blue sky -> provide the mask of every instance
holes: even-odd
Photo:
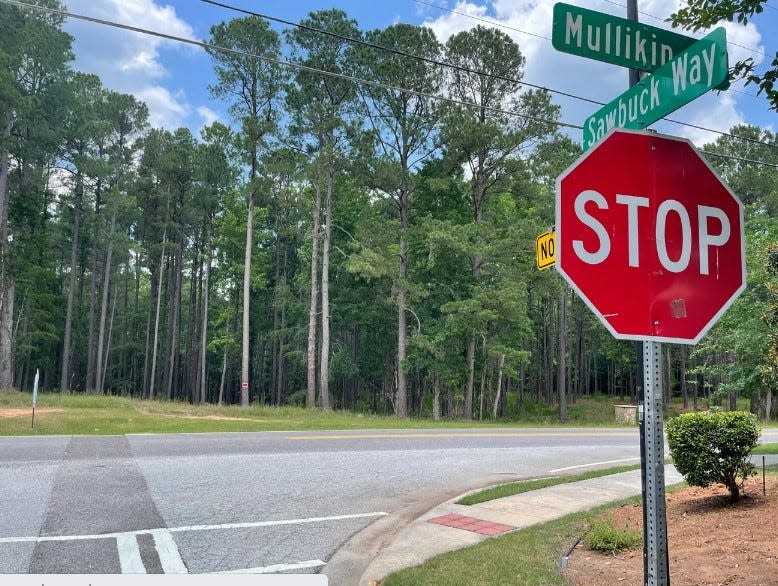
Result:
[[[379,3],[363,0],[261,0],[221,0],[229,4],[296,22],[312,11],[327,8],[341,8],[357,21],[364,30],[383,27],[399,22],[430,26],[442,42],[457,32],[482,24],[477,18],[495,21],[518,43],[527,60],[524,79],[528,82],[609,103],[627,87],[627,72],[622,68],[558,52],[550,43],[553,0],[385,0]],[[71,19],[64,26],[74,37],[75,68],[100,75],[106,87],[135,95],[149,105],[152,124],[172,129],[184,125],[195,131],[215,118],[229,123],[225,105],[211,99],[206,87],[213,82],[210,59],[201,48]],[[241,15],[197,0],[63,0],[69,11],[188,38],[207,39],[210,26]],[[726,132],[735,123],[750,123],[775,130],[776,113],[768,109],[766,101],[750,86],[737,85],[722,94],[710,93],[674,113],[671,118]],[[778,10],[770,6],[747,27],[727,24],[730,62],[751,56],[765,68],[778,46]],[[676,9],[679,0],[639,0],[640,19],[650,25],[670,28],[660,21]],[[562,120],[580,125],[597,108],[590,104],[556,95],[552,99],[562,107]],[[654,127],[661,132],[689,137],[698,144],[714,140],[717,135],[663,122]],[[621,0],[566,0],[570,3],[620,16],[626,12]],[[441,10],[429,4],[443,5],[457,13]],[[571,131],[571,137],[580,141],[581,131]]]

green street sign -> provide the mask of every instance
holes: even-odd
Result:
[[[642,24],[638,22],[583,8],[562,3],[556,3],[553,10],[552,45],[560,51],[638,70],[652,72],[695,43],[697,39],[663,29]]]
[[[586,119],[583,131],[583,150],[588,149],[612,128],[642,129],[712,89],[726,89],[728,85],[728,60],[725,29],[718,28],[681,53]]]

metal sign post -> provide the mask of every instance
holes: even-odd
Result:
[[[665,501],[663,416],[662,367],[661,343],[644,341],[643,347],[644,403],[644,423],[643,428],[645,448],[644,509],[645,538],[644,549],[645,567],[644,582],[645,586],[669,586],[669,565],[667,541],[667,529]]]

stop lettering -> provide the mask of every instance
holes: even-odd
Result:
[[[617,338],[671,342],[696,343],[745,287],[744,241],[742,204],[686,140],[643,132],[616,130],[563,173],[557,180],[557,269]]]

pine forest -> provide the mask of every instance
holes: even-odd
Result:
[[[502,31],[480,24],[441,43],[429,28],[402,24],[366,31],[345,13],[335,9],[311,12],[299,27],[278,32],[260,17],[245,16],[214,25],[200,50],[208,51],[216,82],[206,90],[228,108],[229,118],[197,130],[151,128],[147,106],[135,97],[106,89],[98,77],[73,70],[72,38],[62,29],[63,15],[1,3],[0,16],[0,388],[31,389],[37,369],[42,388],[63,393],[108,394],[194,403],[292,405],[409,417],[510,420],[535,405],[555,406],[563,420],[567,403],[597,393],[634,401],[637,378],[635,343],[615,340],[553,270],[539,271],[535,265],[534,238],[554,225],[555,178],[580,155],[579,135],[567,128],[550,92],[521,83],[525,59],[518,44]],[[667,397],[681,398],[690,409],[704,399],[727,407],[744,398],[763,419],[776,417],[774,390],[778,381],[778,137],[772,131],[742,124],[700,148],[745,205],[748,288],[698,346],[664,345]],[[63,9],[55,0],[37,0],[37,5]]]

